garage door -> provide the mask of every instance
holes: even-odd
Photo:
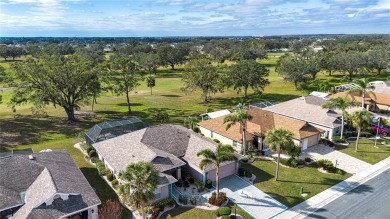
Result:
[[[219,173],[220,179],[231,175],[236,174],[236,163],[235,162],[228,164],[221,167],[220,168]],[[215,170],[214,170],[207,172],[207,179],[209,179],[213,181],[215,181]]]

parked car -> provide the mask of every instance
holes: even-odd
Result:
[[[374,130],[377,132],[379,133],[377,134],[383,134],[385,136],[390,135],[390,128],[385,127],[382,125],[381,125],[378,127],[377,125],[373,124],[371,126],[373,129]]]

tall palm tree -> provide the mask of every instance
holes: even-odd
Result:
[[[338,98],[332,98],[327,100],[322,106],[323,108],[330,109],[338,109],[342,111],[342,119],[341,134],[341,138],[343,138],[344,126],[344,116],[347,115],[346,109],[352,106],[356,106],[356,102],[354,101],[349,101],[345,99],[347,98],[336,97]]]
[[[144,206],[148,204],[149,201],[155,199],[155,191],[158,185],[159,181],[159,172],[153,164],[149,162],[139,161],[141,162],[131,164],[127,166],[125,170],[121,171],[118,177],[126,183],[120,187],[120,192],[124,200],[134,204],[137,208],[141,208],[142,217],[145,218]]]
[[[351,116],[352,124],[352,125],[358,129],[358,133],[356,141],[355,150],[356,153],[358,151],[359,137],[360,139],[361,130],[366,128],[368,127],[370,123],[371,115],[367,110],[363,109],[358,111],[353,112]]]
[[[361,105],[363,109],[364,108],[365,98],[367,94],[372,95],[376,100],[376,96],[375,94],[371,89],[374,87],[369,84],[370,81],[368,79],[364,78],[360,78],[353,81],[358,86],[348,91],[347,90],[347,95],[352,93],[357,92],[362,96],[362,101]]]
[[[239,122],[242,133],[242,151],[243,155],[246,155],[246,123],[247,121],[252,119],[252,117],[249,113],[248,115],[245,105],[246,104],[240,103],[234,108],[234,113],[229,115],[225,117],[223,123],[227,123],[226,128],[226,130],[230,129],[231,127],[237,123]]]
[[[199,165],[201,169],[203,169],[208,165],[213,165],[213,163],[216,167],[216,191],[217,189],[216,196],[217,200],[219,196],[219,170],[220,166],[223,162],[236,160],[236,158],[234,155],[234,150],[232,146],[228,145],[218,144],[218,145],[215,152],[209,149],[205,149],[198,152],[196,156],[202,156],[205,158],[201,160]]]
[[[184,121],[184,124],[186,127],[191,129],[192,131],[197,124],[198,122],[199,121],[197,117],[193,116],[191,116],[187,117]]]
[[[278,155],[277,160],[277,164],[275,180],[276,181],[278,180],[278,176],[280,163],[280,155],[281,151],[284,151],[291,147],[295,146],[293,141],[292,134],[291,132],[282,128],[277,128],[266,132],[265,137],[265,141],[268,147],[273,151],[277,151]]]

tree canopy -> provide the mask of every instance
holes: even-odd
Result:
[[[68,117],[69,122],[75,121],[74,111],[78,109],[82,105],[88,103],[91,99],[93,95],[93,85],[98,79],[96,70],[94,64],[82,57],[75,55],[66,56],[56,55],[51,56],[39,59],[28,59],[24,62],[15,63],[11,66],[15,73],[14,81],[18,87],[12,99],[12,104],[15,105],[28,101],[32,102],[36,106],[42,107],[46,104],[52,103],[55,106],[61,106],[65,111]]]
[[[268,79],[269,71],[266,67],[259,63],[254,60],[241,60],[232,67],[228,73],[228,85],[232,85],[234,89],[238,93],[244,90],[244,98],[247,98],[247,94],[248,88],[252,88],[253,91],[258,94],[261,94],[265,87],[270,83]]]

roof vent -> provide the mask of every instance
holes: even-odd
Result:
[[[36,158],[32,155],[30,155],[28,156],[29,160],[34,160]]]

